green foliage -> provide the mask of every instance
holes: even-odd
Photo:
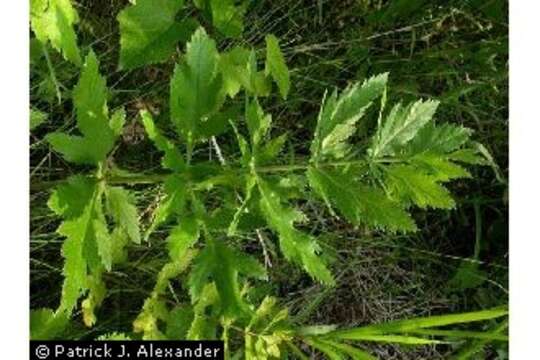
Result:
[[[44,309],[31,310],[30,315],[30,338],[33,340],[52,340],[62,335],[66,328],[70,318],[64,313],[55,313],[52,309],[42,308]]]
[[[129,6],[121,11],[118,16],[118,20],[120,28],[120,56],[119,65],[120,69],[127,70],[150,64],[165,62],[175,51],[177,43],[187,41],[197,25],[191,20],[180,22],[176,20],[177,13],[184,7],[184,0],[139,0],[133,5]]]
[[[37,39],[44,45],[50,43],[52,47],[62,54],[64,58],[77,65],[81,65],[82,60],[79,49],[77,45],[77,36],[73,26],[79,22],[79,17],[70,0],[31,0],[30,5],[30,13],[31,27]]]
[[[346,142],[356,131],[355,125],[362,117],[375,99],[381,96],[386,88],[388,74],[384,74],[367,79],[362,85],[355,84],[346,88],[338,98],[337,90],[329,97],[323,99],[321,109],[319,113],[317,125],[313,142],[311,148],[313,161],[317,161],[328,155],[336,159],[345,157],[350,150],[349,146]]]
[[[187,45],[185,58],[184,62],[176,67],[171,83],[171,94],[170,98],[171,118],[179,135],[191,146],[197,141],[204,139],[204,132],[203,128],[212,126],[215,120],[211,117],[220,107],[224,100],[222,89],[222,79],[218,71],[219,55],[214,41],[209,38],[203,28],[198,28]]]
[[[416,230],[416,226],[410,215],[405,211],[400,203],[388,198],[382,190],[351,181],[355,176],[349,172],[332,169],[323,169],[311,166],[308,170],[308,179],[315,192],[324,199],[331,211],[333,206],[339,209],[341,213],[345,216],[347,220],[356,225],[364,224],[376,228],[386,229],[392,231],[411,231]]]
[[[87,58],[78,83],[73,94],[77,117],[77,124],[82,136],[59,133],[54,133],[47,135],[47,139],[55,151],[61,153],[66,160],[74,163],[95,165],[104,160],[107,154],[112,150],[116,136],[109,123],[106,81],[99,73],[99,64],[95,54],[91,51]],[[113,115],[114,125],[118,120]]]
[[[309,217],[300,210],[303,203],[323,202],[331,215],[355,226],[378,232],[410,232],[419,230],[411,213],[415,207],[450,209],[457,205],[446,185],[453,180],[472,176],[464,166],[486,163],[483,149],[470,141],[471,131],[461,126],[434,123],[438,101],[420,100],[407,105],[398,104],[386,111],[388,74],[376,75],[323,98],[308,157],[284,163],[278,160],[287,140],[287,133],[273,134],[272,116],[264,111],[259,98],[271,95],[273,80],[282,98],[286,100],[291,88],[290,74],[276,36],[266,35],[265,70],[258,70],[256,50],[235,45],[220,54],[215,41],[191,20],[177,22],[185,1],[137,1],[120,12],[120,68],[125,70],[169,60],[179,43],[187,42],[170,81],[169,119],[160,119],[159,126],[173,128],[178,138],[159,128],[148,110],[139,112],[147,136],[161,154],[162,173],[154,174],[130,174],[113,166],[112,152],[126,122],[127,113],[122,107],[109,115],[107,81],[100,74],[96,55],[90,50],[72,96],[80,136],[57,132],[47,135],[50,146],[71,163],[93,167],[92,174],[72,176],[55,188],[47,205],[62,220],[56,232],[63,237],[64,281],[58,310],[43,309],[32,312],[32,338],[55,338],[63,332],[69,319],[80,306],[83,323],[90,328],[98,322],[97,311],[108,295],[104,276],[125,259],[130,243],[152,247],[156,229],[167,229],[166,249],[169,258],[162,262],[153,287],[133,323],[133,334],[110,333],[99,339],[224,339],[229,356],[250,359],[279,359],[292,355],[308,359],[307,347],[323,353],[330,359],[375,359],[372,355],[351,342],[375,342],[414,345],[434,345],[458,340],[507,341],[504,334],[463,329],[463,324],[506,317],[507,309],[413,319],[347,329],[326,325],[301,327],[290,320],[287,311],[275,298],[254,296],[254,290],[271,276],[258,258],[268,256],[265,241],[271,242],[272,256],[280,256],[304,271],[311,279],[329,287],[335,284],[327,251],[332,246],[310,229]],[[234,37],[243,33],[243,16],[249,2],[198,0],[193,4],[208,16],[223,35]],[[163,181],[162,196],[144,227],[133,193],[120,184],[141,185]],[[226,160],[222,157],[216,138],[227,131],[235,134],[241,156]],[[220,163],[201,161],[197,151],[208,140],[217,150]],[[249,245],[243,240],[257,236],[262,249]],[[379,99],[378,121],[369,121]],[[51,8],[65,6],[69,2],[51,1]],[[39,39],[39,20],[31,22]],[[278,242],[281,255],[274,253],[274,242]],[[63,56],[69,53],[62,43]]]
[[[195,6],[204,11],[211,14],[212,22],[215,27],[224,35],[230,37],[237,37],[241,35],[244,29],[243,18],[249,4],[249,0],[235,1],[237,0],[194,0]]]
[[[278,39],[273,35],[266,35],[266,62],[265,73],[271,76],[277,84],[281,95],[283,99],[286,99],[289,92],[290,86],[289,72],[283,55],[280,48]]]

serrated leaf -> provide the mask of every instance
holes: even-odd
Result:
[[[400,204],[387,198],[385,194],[376,188],[367,186],[354,181],[354,174],[343,173],[342,171],[336,170],[317,168],[312,166],[308,168],[308,177],[310,184],[315,191],[330,207],[334,206],[352,223],[356,225],[363,224],[392,231],[412,231],[416,230],[416,225],[408,213],[404,210]]]
[[[346,142],[356,131],[356,124],[375,99],[379,97],[385,90],[389,74],[385,73],[368,79],[361,84],[357,83],[346,88],[339,96],[336,90],[329,98],[325,97],[318,118],[317,126],[314,139],[311,148],[312,157],[316,160],[325,155],[330,155],[335,158],[341,158],[345,156],[349,150],[349,146]]]
[[[193,322],[194,316],[193,308],[189,306],[182,306],[174,309],[170,312],[167,320],[166,335],[168,339],[185,339],[189,330],[191,323]]]
[[[182,218],[179,224],[172,229],[167,239],[169,253],[169,257],[174,261],[178,261],[185,255],[186,251],[198,241],[199,237],[199,226],[195,217],[187,216]]]
[[[321,251],[319,246],[314,238],[298,230],[294,227],[294,223],[303,220],[303,215],[297,210],[293,208],[282,206],[279,194],[266,182],[258,178],[258,186],[260,194],[260,204],[261,210],[269,225],[279,236],[281,251],[288,260],[301,266],[314,278],[328,285],[332,285],[334,282],[332,275],[325,265],[323,261],[317,254]]]
[[[113,256],[112,243],[112,239],[107,227],[107,225],[104,220],[101,216],[95,218],[92,222],[94,237],[97,247],[98,253],[101,259],[103,265],[108,272],[112,269]]]
[[[158,150],[164,152],[164,156],[162,160],[162,165],[166,168],[176,171],[181,171],[185,168],[184,160],[179,150],[172,142],[162,135],[155,125],[151,114],[148,111],[144,110],[140,112],[142,121],[149,138],[151,139]]]
[[[77,36],[72,25],[79,23],[79,17],[70,0],[31,0],[30,7],[30,14],[31,26],[38,40],[44,44],[50,43],[54,48],[62,54],[65,59],[70,61],[77,65],[81,66],[81,58],[77,42]]]
[[[394,106],[375,136],[373,145],[371,149],[371,155],[375,158],[394,154],[397,149],[403,146],[413,139],[417,134],[428,122],[432,120],[439,103],[438,101],[430,100],[423,101],[421,100],[404,107],[400,103]]]
[[[109,124],[107,104],[107,90],[105,80],[99,73],[99,64],[94,53],[90,52],[86,59],[79,81],[73,93],[73,99],[77,114],[77,125],[83,136],[74,136],[61,133],[48,134],[47,139],[54,149],[59,152],[69,161],[76,163],[94,165],[104,160],[114,145],[115,135]]]
[[[34,310],[30,310],[30,340],[52,340],[60,336],[64,332],[69,320],[68,316],[62,312],[54,312],[53,310],[46,308]]]
[[[386,167],[386,184],[388,189],[396,199],[406,202],[411,202],[422,208],[433,207],[431,208],[451,209],[455,207],[455,203],[448,190],[441,185],[437,183],[438,178],[421,172],[416,168],[411,166],[399,165]]]
[[[139,228],[139,222],[137,210],[134,197],[126,190],[120,187],[114,187],[108,186],[105,193],[108,212],[114,219],[116,224],[126,232],[126,233],[133,242],[139,244],[141,239]]]
[[[262,279],[266,278],[266,271],[258,262],[246,254],[237,251],[221,243],[215,242],[211,242],[199,254],[195,260],[189,279],[189,289],[193,304],[198,301],[205,285],[211,280],[215,282],[222,306],[226,315],[233,318],[238,317],[242,317],[249,312],[249,308],[242,297],[238,277],[241,274],[251,277]]]
[[[56,214],[66,219],[75,218],[81,215],[92,198],[94,194],[96,184],[94,180],[80,175],[76,175],[67,179],[65,183],[60,184],[52,193],[47,203],[50,209]]]
[[[186,338],[189,340],[195,340],[210,339],[215,336],[217,322],[209,314],[208,308],[219,303],[219,296],[214,283],[209,283],[204,286],[199,297],[197,302],[194,306],[194,317]]]
[[[187,46],[185,58],[185,62],[176,66],[171,83],[170,105],[171,111],[171,119],[174,124],[179,135],[187,141],[189,146],[201,138],[199,129],[222,105],[224,98],[222,90],[222,79],[218,71],[219,55],[214,41],[209,38],[203,28],[199,28],[194,34]]]
[[[409,163],[413,165],[419,169],[419,171],[424,172],[433,177],[435,181],[445,182],[460,178],[470,178],[471,174],[465,169],[459,165],[447,160],[446,156],[432,153],[422,153],[409,159]]]
[[[67,237],[62,246],[62,254],[64,258],[64,265],[63,269],[64,281],[62,288],[61,304],[59,310],[64,311],[70,314],[75,307],[80,296],[87,287],[87,260],[84,249],[88,242],[93,241],[94,231],[93,226],[94,208],[95,204],[93,198],[86,206],[83,212],[79,217],[64,221],[60,226],[57,231],[60,235]]]
[[[255,100],[247,104],[245,116],[251,138],[251,141],[254,152],[258,147],[261,142],[268,132],[272,121],[271,115],[265,114],[263,110],[259,104],[257,100]]]
[[[144,234],[144,240],[147,241],[150,235],[157,227],[165,222],[174,214],[180,214],[185,206],[186,198],[186,184],[182,178],[172,175],[165,180],[165,190],[166,196],[159,204],[154,213],[152,222]]]
[[[181,22],[176,20],[176,15],[184,5],[184,0],[139,0],[133,5],[129,6],[121,11],[117,17],[120,28],[120,57],[119,66],[123,71],[149,64],[159,63],[167,60],[175,51],[176,45],[180,42],[186,42],[197,26],[196,22],[192,20]]]
[[[281,95],[283,99],[286,99],[290,88],[290,78],[289,71],[279,45],[279,40],[273,35],[268,35],[265,37],[266,45],[266,55],[265,74],[272,77],[278,86]]]
[[[460,126],[449,124],[436,125],[431,123],[428,123],[419,131],[405,148],[405,153],[410,156],[427,152],[433,153],[444,154],[449,153],[458,149],[469,140],[469,138],[472,132],[470,129]]]

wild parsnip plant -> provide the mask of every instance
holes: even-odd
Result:
[[[63,221],[56,231],[63,237],[64,279],[59,308],[32,310],[31,335],[38,340],[65,336],[66,323],[80,311],[85,325],[92,328],[98,321],[97,312],[108,292],[102,276],[127,259],[130,244],[150,243],[156,229],[172,224],[167,240],[168,255],[152,290],[133,322],[133,332],[106,334],[101,339],[224,339],[228,357],[252,359],[308,358],[307,347],[323,352],[330,359],[375,359],[360,347],[364,341],[419,345],[446,343],[471,339],[486,341],[507,341],[504,333],[446,328],[451,326],[506,317],[507,309],[499,308],[469,313],[411,319],[347,329],[332,325],[305,326],[292,322],[277,299],[269,295],[260,303],[253,302],[251,294],[260,282],[268,281],[267,268],[257,260],[259,254],[247,253],[236,239],[263,231],[278,245],[282,256],[322,284],[333,286],[335,269],[325,262],[323,242],[307,230],[309,219],[297,208],[300,201],[316,201],[327,208],[327,216],[341,218],[356,226],[393,234],[420,231],[411,214],[412,209],[452,209],[457,205],[445,185],[455,179],[472,177],[466,167],[486,163],[468,128],[435,121],[438,101],[420,100],[407,104],[387,104],[388,74],[380,74],[338,90],[328,91],[322,101],[308,156],[285,163],[280,156],[290,138],[272,131],[272,116],[263,109],[259,100],[277,90],[284,101],[291,90],[290,77],[277,37],[267,34],[264,68],[260,70],[256,50],[239,45],[219,53],[214,40],[191,17],[180,21],[176,18],[185,3],[179,0],[138,0],[118,14],[121,35],[119,69],[127,70],[169,60],[179,43],[187,43],[170,81],[169,125],[175,132],[174,138],[165,136],[149,111],[142,110],[139,116],[147,135],[162,154],[161,173],[131,173],[112,163],[112,152],[127,120],[124,109],[108,110],[106,78],[100,73],[98,57],[91,50],[86,57],[72,96],[79,134],[51,133],[46,138],[52,149],[69,162],[94,169],[70,177],[55,188],[47,205]],[[68,60],[79,66],[82,62],[73,26],[79,19],[69,0],[34,0],[31,9],[32,29],[42,43],[48,42]],[[247,3],[228,0],[194,1],[195,7],[208,14],[215,28],[224,36],[241,36]],[[147,227],[139,222],[139,211],[129,186],[162,182],[165,194]],[[195,155],[198,148],[227,134],[235,135],[240,156],[214,162],[202,161]],[[173,306],[167,301],[169,281],[178,278],[185,286],[182,302]]]

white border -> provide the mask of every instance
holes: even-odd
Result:
[[[510,5],[510,290],[510,359],[515,360],[538,358],[538,328],[540,321],[538,306],[540,300],[538,289],[540,282],[537,266],[540,262],[540,238],[537,227],[540,222],[540,184],[539,171],[540,163],[538,146],[540,142],[540,62],[540,43],[539,39],[540,5],[537,1],[525,1],[511,0]]]
[[[540,221],[540,184],[539,171],[540,163],[538,145],[540,141],[540,46],[539,38],[540,6],[539,2],[512,0],[510,4],[510,153],[510,255],[510,305],[511,360],[533,359],[538,352],[539,297],[538,286],[539,282],[536,264],[540,262],[540,238],[536,226]],[[1,195],[2,203],[1,218],[0,255],[1,292],[0,359],[28,358],[29,260],[29,235],[28,226],[29,212],[28,179],[28,93],[28,1],[0,1],[0,29],[2,49],[1,64],[1,142]]]
[[[1,223],[0,242],[0,272],[1,276],[0,333],[0,359],[25,359],[29,357],[29,219],[29,129],[29,69],[28,41],[29,37],[29,0],[19,1],[0,1],[0,14],[1,58],[0,95],[1,103],[0,112],[1,156],[0,177],[2,181],[0,198],[2,203],[0,218]]]

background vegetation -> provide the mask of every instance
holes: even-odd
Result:
[[[279,37],[291,74],[292,88],[287,102],[271,97],[264,100],[263,107],[273,115],[277,133],[287,132],[297,146],[283,155],[306,154],[324,90],[347,85],[348,81],[361,80],[374,74],[390,72],[389,101],[430,97],[440,100],[437,118],[475,130],[474,138],[483,144],[493,157],[493,166],[473,168],[473,179],[452,183],[452,191],[458,195],[456,211],[418,212],[415,216],[421,230],[415,235],[395,236],[356,230],[345,222],[327,216],[326,210],[308,202],[302,208],[313,220],[314,231],[324,235],[336,265],[338,286],[326,289],[315,284],[304,273],[269,253],[273,269],[267,291],[281,297],[297,321],[316,323],[362,324],[415,316],[471,310],[507,303],[508,221],[507,195],[508,143],[508,22],[506,1],[344,0],[337,1],[309,0],[254,0],[246,16],[245,34],[242,40],[225,39],[212,33],[222,51],[241,41],[264,51],[264,34],[272,33]],[[42,125],[31,133],[31,308],[56,307],[62,276],[61,239],[55,231],[59,221],[46,206],[50,183],[76,173],[72,166],[50,150],[43,138],[50,131],[71,129],[75,125],[70,98],[79,73],[77,68],[62,60],[55,51],[44,52],[31,41],[31,105],[47,114]],[[107,74],[111,108],[126,106],[129,121],[114,157],[131,171],[151,171],[159,162],[159,155],[147,138],[137,116],[139,109],[148,109],[158,120],[168,113],[168,85],[175,62],[128,71],[117,70],[119,47],[117,13],[128,4],[128,0],[80,0],[75,4],[82,20],[79,25],[79,42],[84,52],[91,46],[100,58],[102,73]],[[157,233],[153,247],[143,244],[130,250],[130,261],[107,276],[107,282],[123,284],[110,291],[100,312],[100,321],[92,330],[78,325],[79,337],[92,337],[122,327],[127,331],[152,287],[164,253]],[[445,359],[445,347],[426,347],[418,350],[388,345],[373,348],[382,359]],[[157,186],[150,190],[136,192],[143,223],[147,222],[163,191]],[[225,158],[235,156],[238,149],[232,137],[219,144]],[[488,348],[479,358],[506,358],[505,348]],[[215,158],[216,154],[210,143],[206,156]],[[257,246],[256,239],[247,239]]]

